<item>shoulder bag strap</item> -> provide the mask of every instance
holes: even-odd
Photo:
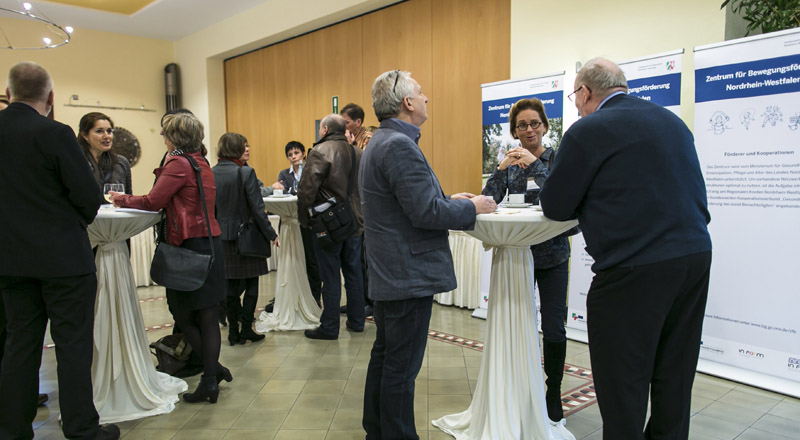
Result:
[[[355,149],[352,145],[348,144],[351,150],[351,170],[349,182],[348,187],[348,193],[347,191],[348,200],[351,198],[353,190],[354,185],[354,181],[356,178],[356,170],[357,166],[356,161],[356,156]]]
[[[248,208],[248,204],[247,195],[242,176],[242,166],[239,166],[237,172],[237,177],[240,190],[240,195],[244,195],[244,203],[240,203],[240,210],[242,221],[246,222],[253,216]]]
[[[211,231],[210,222],[207,210],[207,206],[202,183],[201,172],[200,168],[196,161],[190,156],[185,154],[181,154],[181,156],[185,157],[189,162],[195,172],[205,219],[208,235],[209,243],[211,250],[212,263],[214,262],[215,256],[212,236]]]

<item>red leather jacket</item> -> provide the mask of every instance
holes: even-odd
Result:
[[[208,236],[194,169],[186,158],[179,156],[168,156],[163,166],[154,170],[157,180],[149,195],[139,196],[127,195],[116,199],[121,206],[153,211],[166,208],[167,232],[168,243],[178,246],[187,238],[204,237]],[[187,153],[193,157],[200,167],[203,185],[211,228],[212,236],[219,236],[221,231],[215,215],[215,204],[216,188],[213,172],[200,153]]]

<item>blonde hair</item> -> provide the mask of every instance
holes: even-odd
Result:
[[[194,115],[187,113],[179,113],[165,116],[163,121],[162,128],[163,136],[173,144],[177,148],[187,152],[199,152],[203,151],[204,128],[201,122]]]

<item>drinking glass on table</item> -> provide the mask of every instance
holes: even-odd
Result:
[[[105,200],[110,204],[111,202],[110,198],[111,196],[110,192],[124,193],[124,184],[112,184],[106,183],[108,184],[104,184],[103,191],[103,195]]]

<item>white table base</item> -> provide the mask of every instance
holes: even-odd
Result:
[[[178,395],[189,388],[185,381],[156,371],[145,333],[143,319],[126,245],[124,241],[119,241],[99,246],[96,257],[98,284],[98,295],[95,308],[94,347],[94,360],[92,366],[94,402],[102,423],[120,422],[171,412],[179,399]]]
[[[280,249],[278,256],[278,267],[275,294],[275,301],[273,313],[262,312],[255,324],[256,331],[262,333],[273,331],[298,330],[313,329],[320,325],[321,310],[314,300],[310,290],[305,268],[305,256],[296,211],[296,196],[283,203],[272,201],[266,204],[269,211],[278,213],[281,217],[281,225],[279,233]]]

